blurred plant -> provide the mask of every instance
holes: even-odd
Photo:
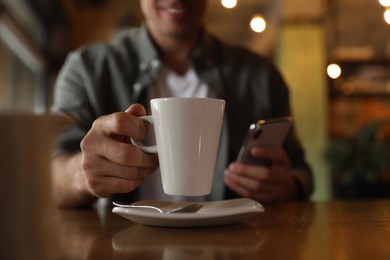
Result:
[[[337,177],[344,183],[351,183],[355,181],[373,183],[378,180],[383,169],[390,166],[390,141],[380,137],[379,133],[381,128],[390,123],[390,120],[384,120],[382,121],[373,121],[368,123],[359,131],[357,135],[346,139],[338,140],[330,144],[327,148],[324,155],[325,159],[328,163],[333,173]]]

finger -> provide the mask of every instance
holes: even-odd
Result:
[[[102,197],[109,196],[115,193],[119,193],[130,192],[141,184],[144,177],[152,174],[156,168],[150,168],[128,167],[122,166],[103,159],[98,156],[94,158],[88,158],[82,160],[82,165],[86,175],[86,179],[90,190],[92,194]]]
[[[119,112],[112,114],[98,118],[94,123],[92,127],[101,130],[106,136],[111,137],[115,135],[123,136],[132,137],[136,139],[141,140],[146,136],[147,132],[147,124],[142,120],[138,118],[138,117],[126,112]]]
[[[229,180],[233,182],[237,185],[247,190],[252,193],[260,192],[261,191],[268,192],[268,188],[269,188],[274,185],[273,183],[269,181],[269,178],[266,178],[262,179],[258,178],[248,177],[248,175],[241,172],[235,172],[228,169],[226,170],[225,171],[225,175]]]
[[[276,200],[275,192],[275,188],[274,186],[270,184],[266,184],[262,185],[262,189],[260,191],[256,191],[246,188],[248,187],[243,186],[236,180],[230,176],[225,176],[224,180],[226,185],[232,190],[238,194],[239,195],[243,197],[251,198],[260,202],[268,203]]]
[[[138,117],[146,115],[146,111],[145,107],[139,104],[134,104],[130,106],[126,111],[126,112],[134,115]]]
[[[157,169],[157,165],[153,165],[152,167],[133,167],[120,165],[99,157],[95,159],[82,158],[82,166],[89,178],[93,178],[95,176],[110,176],[119,178],[132,180],[142,178],[147,176],[153,173]]]
[[[134,116],[138,117],[146,115],[146,110],[142,105],[138,104],[132,104],[125,112]],[[129,143],[130,144],[131,142],[131,140],[130,136],[125,135],[121,135],[117,133],[115,133],[111,134],[112,137],[121,142]]]
[[[234,182],[234,184],[239,186],[249,191],[250,192],[255,192],[259,190],[261,190],[264,185],[263,182],[253,178],[249,178],[241,174],[241,175],[231,171],[226,170],[228,171],[225,171],[225,175],[230,181]]]
[[[270,171],[268,167],[258,166],[249,165],[237,162],[234,162],[229,165],[227,173],[231,172],[233,174],[239,175],[258,180],[262,180],[264,181],[269,179],[270,177]]]
[[[99,176],[94,178],[88,179],[88,184],[92,193],[98,197],[108,197],[114,194],[119,193],[126,193],[132,191],[138,187],[143,183],[143,178],[131,180],[113,177]]]
[[[106,160],[114,164],[118,164],[125,167],[133,167],[152,168],[156,168],[158,165],[158,158],[157,154],[147,153],[143,152],[141,149],[130,144],[123,143],[119,143],[112,142],[112,144],[105,144],[105,150],[99,154],[102,160]]]
[[[290,165],[290,161],[284,150],[280,147],[256,147],[251,150],[251,155],[256,158],[263,159],[271,161],[273,165],[284,165],[287,167],[291,166]]]
[[[155,167],[158,163],[158,159],[157,154],[151,153],[145,153],[139,148],[131,144],[120,142],[118,142],[113,139],[108,139],[104,144],[104,150],[100,153],[102,157],[112,162],[125,166],[150,167]]]
[[[237,178],[244,178],[243,180],[246,184],[249,189],[255,190],[259,188],[258,186],[260,182],[272,183],[277,185],[288,177],[289,169],[275,165],[270,168],[266,167],[258,166],[252,166],[236,162],[231,164],[230,164],[225,173],[225,174],[230,175]]]

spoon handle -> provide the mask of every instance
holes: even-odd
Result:
[[[171,209],[163,209],[155,206],[149,205],[129,204],[125,204],[118,202],[113,202],[113,205],[120,207],[127,208],[135,208],[152,209],[164,214],[179,213],[192,213],[198,211],[203,205],[199,203],[195,203],[189,204]]]

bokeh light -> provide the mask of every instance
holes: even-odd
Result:
[[[237,4],[237,0],[221,0],[221,4],[226,8],[231,9],[229,8],[234,8]]]
[[[387,7],[389,7],[390,5],[390,0],[379,0],[379,2],[382,6]]]
[[[390,24],[390,9],[386,9],[388,10],[385,10],[384,15],[384,19],[386,22],[386,23]]]
[[[329,77],[333,79],[337,79],[341,74],[342,71],[341,70],[340,66],[336,64],[332,64],[328,65],[327,69],[327,73]]]
[[[266,22],[262,16],[258,15],[257,15],[253,17],[250,23],[250,26],[252,30],[258,33],[259,33],[263,32],[266,28]]]

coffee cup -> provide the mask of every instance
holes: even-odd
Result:
[[[144,145],[141,141],[132,139],[133,144],[141,148],[143,151],[151,153],[158,153],[162,183],[164,192],[169,195],[180,196],[202,196],[210,194],[214,177],[216,162],[220,139],[225,105],[225,101],[221,99],[205,98],[182,98],[159,98],[150,100],[151,110],[151,115],[139,117],[153,126],[156,144],[150,146]]]

